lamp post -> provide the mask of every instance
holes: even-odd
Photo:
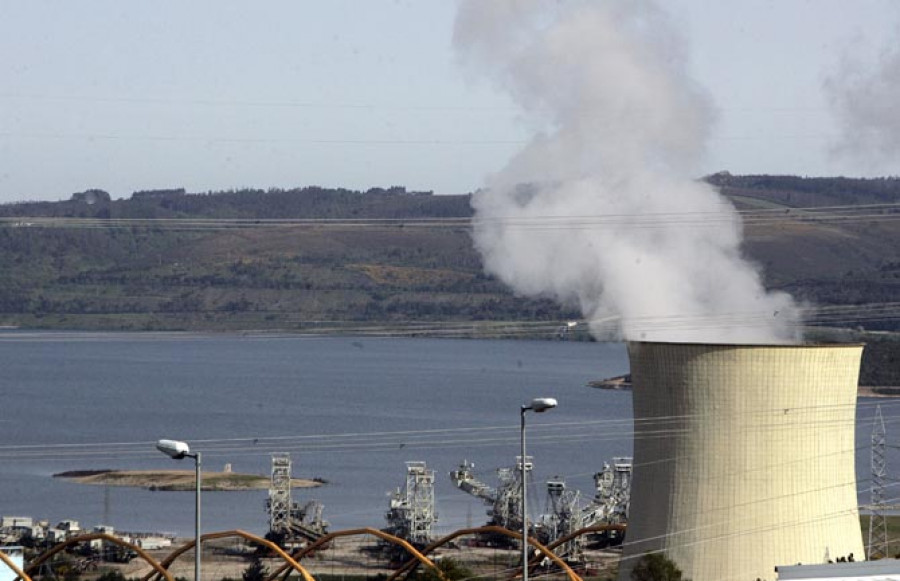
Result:
[[[522,499],[521,503],[522,521],[522,564],[523,568],[522,581],[528,581],[528,535],[527,512],[526,466],[526,445],[525,432],[526,420],[525,422],[526,411],[532,411],[536,413],[542,413],[557,406],[557,400],[553,398],[535,398],[527,405],[522,405],[520,413],[521,419],[521,462],[520,466],[521,474],[521,493]]]
[[[201,549],[200,545],[201,527],[200,521],[201,509],[201,469],[202,461],[200,452],[191,453],[188,444],[184,442],[172,440],[162,439],[156,445],[157,449],[172,458],[178,460],[188,457],[195,459],[195,561],[194,565],[195,581],[201,581],[201,569],[200,560]]]

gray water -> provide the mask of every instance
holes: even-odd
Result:
[[[627,372],[627,359],[623,345],[554,342],[274,337],[35,333],[0,333],[0,364],[3,370],[0,398],[0,514],[79,520],[84,527],[107,523],[121,530],[158,530],[190,535],[193,525],[193,494],[81,485],[50,477],[58,471],[96,469],[192,469],[191,459],[178,463],[156,452],[152,444],[159,438],[183,439],[203,453],[205,469],[219,470],[229,462],[235,471],[269,475],[272,452],[290,452],[296,477],[320,477],[330,484],[314,490],[294,490],[295,501],[320,500],[333,529],[361,526],[383,527],[389,492],[404,484],[406,461],[424,461],[437,472],[436,501],[441,531],[485,522],[485,505],[454,488],[447,475],[464,459],[474,462],[485,482],[495,483],[495,468],[512,465],[519,450],[519,406],[534,397],[556,396],[560,407],[544,414],[528,415],[529,455],[535,456],[534,482],[559,475],[588,497],[592,494],[592,476],[611,456],[631,454],[630,394],[588,388],[587,381]],[[266,531],[265,491],[203,493],[203,526],[206,531],[240,528],[259,533]],[[529,499],[536,509],[545,503],[538,484]]]
[[[440,533],[485,522],[485,505],[454,488],[447,475],[464,459],[474,462],[481,477],[492,485],[497,467],[512,465],[519,450],[519,406],[538,395],[558,398],[558,409],[528,416],[529,454],[534,456],[535,467],[530,506],[538,511],[546,501],[539,482],[561,475],[586,498],[592,495],[592,476],[611,456],[631,454],[631,394],[587,388],[588,381],[628,372],[627,357],[623,345],[558,342],[274,337],[2,332],[0,340],[0,514],[81,521],[82,525],[110,524],[121,530],[153,530],[192,534],[194,494],[81,485],[50,477],[61,470],[193,468],[190,460],[174,462],[153,449],[157,438],[183,439],[203,453],[205,469],[219,470],[229,462],[235,471],[269,475],[272,452],[290,452],[296,477],[320,477],[330,484],[314,490],[294,490],[295,501],[321,500],[333,530],[361,526],[383,527],[389,492],[405,483],[405,461],[424,461],[437,472],[436,497]],[[261,534],[266,531],[265,491],[203,493],[204,531],[240,528]],[[861,502],[868,502],[870,438],[874,405],[883,404],[889,439],[888,469],[900,467],[895,445],[900,401],[861,399],[858,405],[857,468]],[[886,494],[890,501],[899,495],[893,481]]]

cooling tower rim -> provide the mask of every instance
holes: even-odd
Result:
[[[731,348],[750,349],[754,348],[777,349],[798,349],[821,348],[826,349],[860,347],[865,347],[865,342],[833,343],[716,343],[657,341],[626,341],[626,345],[645,346],[677,346],[711,348]]]

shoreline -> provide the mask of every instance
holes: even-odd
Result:
[[[631,375],[629,374],[614,377],[598,380],[588,382],[587,386],[594,389],[610,390],[615,391],[632,391]],[[857,397],[886,398],[895,398],[900,397],[900,386],[857,386]]]
[[[190,491],[195,489],[195,472],[191,470],[105,470],[77,470],[53,474],[53,478],[58,478],[81,484],[141,488],[154,491]],[[230,472],[221,472],[203,471],[201,477],[201,490],[206,491],[239,491],[268,489],[270,485],[270,478],[265,476]],[[326,484],[324,480],[292,478],[291,483],[292,488],[314,488]]]
[[[889,398],[893,398],[900,397],[900,386],[859,386],[857,393],[858,397]]]

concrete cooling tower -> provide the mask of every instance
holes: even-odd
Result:
[[[628,345],[632,376],[635,430],[633,479],[628,529],[618,581],[627,581],[636,558],[647,552],[664,552],[692,581],[775,579],[774,566],[822,563],[852,554],[857,561],[864,557],[858,514],[854,466],[856,393],[862,345],[736,345],[633,342]]]

